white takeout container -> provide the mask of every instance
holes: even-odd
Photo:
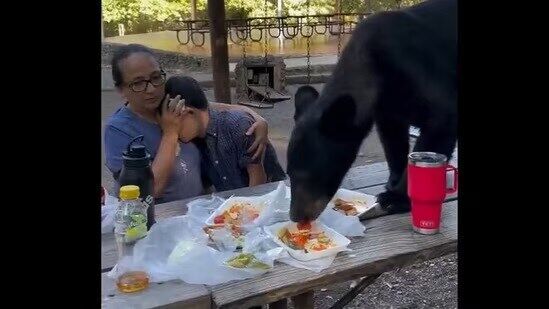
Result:
[[[326,206],[333,209],[335,206],[335,199],[339,198],[346,201],[352,202],[357,200],[365,203],[354,203],[355,207],[358,213],[355,216],[359,217],[367,211],[373,207],[376,202],[377,198],[375,196],[359,192],[346,189],[340,188],[336,193],[331,200]]]
[[[221,215],[224,211],[229,209],[233,204],[238,203],[250,203],[251,207],[256,208],[259,212],[259,217],[255,219],[251,222],[244,224],[243,226],[253,225],[261,216],[262,211],[267,207],[267,202],[264,198],[260,197],[240,197],[234,196],[229,198],[218,207],[210,216],[205,223],[208,225],[214,225],[214,218],[219,215]]]
[[[317,228],[320,230],[325,232],[326,236],[330,238],[335,244],[335,246],[321,251],[311,251],[307,253],[303,250],[299,250],[293,249],[280,240],[278,236],[278,231],[282,228],[297,224],[290,221],[285,222],[281,222],[265,227],[265,231],[273,240],[276,243],[288,251],[289,254],[296,259],[302,261],[308,261],[318,259],[329,256],[333,256],[342,251],[346,251],[347,247],[350,243],[350,240],[322,223],[317,221],[311,222],[313,229]]]

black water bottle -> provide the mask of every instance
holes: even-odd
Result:
[[[147,231],[155,222],[155,216],[153,190],[154,178],[151,166],[150,154],[146,150],[145,146],[141,144],[143,138],[142,134],[132,140],[129,144],[127,149],[123,154],[123,166],[118,179],[118,182],[121,187],[125,185],[135,185],[139,187],[141,200],[147,207]]]

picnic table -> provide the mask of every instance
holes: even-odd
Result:
[[[270,308],[286,308],[286,298],[292,298],[295,308],[312,308],[314,290],[333,284],[359,278],[363,278],[357,286],[351,290],[336,303],[340,307],[353,298],[366,286],[374,281],[381,274],[391,270],[449,254],[457,251],[457,194],[448,195],[443,207],[440,232],[434,235],[421,235],[412,230],[410,213],[390,215],[362,221],[366,228],[364,237],[350,237],[351,241],[349,247],[352,251],[339,253],[331,266],[318,273],[276,262],[274,268],[269,272],[258,277],[211,286],[188,284],[179,280],[175,280],[162,283],[151,283],[148,289],[134,294],[125,294],[118,291],[114,280],[107,277],[107,273],[117,262],[116,244],[113,233],[102,235],[102,308],[154,308],[158,307],[183,308],[243,308],[270,303]],[[389,174],[386,162],[351,168],[342,183],[341,187],[373,195],[383,192]],[[204,198],[209,196],[201,196],[192,198],[156,205],[156,215],[157,219],[183,215],[187,212],[187,203],[198,198]],[[253,196],[262,195],[276,189],[278,183],[270,183],[262,185],[215,193],[215,194],[226,199],[232,195],[241,196]],[[457,167],[456,156],[451,163]]]

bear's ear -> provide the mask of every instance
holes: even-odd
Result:
[[[306,85],[299,88],[296,93],[294,103],[295,101],[295,108],[294,121],[297,121],[310,106],[316,101],[319,96],[319,94],[317,90],[311,86]]]
[[[357,108],[354,100],[351,95],[345,94],[334,99],[323,112],[320,121],[320,133],[328,138],[335,140],[340,140],[344,141],[354,139],[359,135],[361,130],[354,123],[354,119],[356,115]]]

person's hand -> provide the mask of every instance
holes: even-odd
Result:
[[[157,121],[161,127],[164,134],[170,134],[178,136],[181,123],[181,119],[179,117],[182,113],[185,108],[184,99],[182,100],[178,94],[175,98],[170,99],[168,94],[162,103],[162,113],[157,115]]]
[[[255,138],[253,144],[248,148],[248,153],[254,153],[251,160],[254,160],[259,157],[263,155],[267,145],[268,141],[268,127],[267,122],[263,119],[257,121],[250,127],[246,133],[247,136],[254,134]]]

